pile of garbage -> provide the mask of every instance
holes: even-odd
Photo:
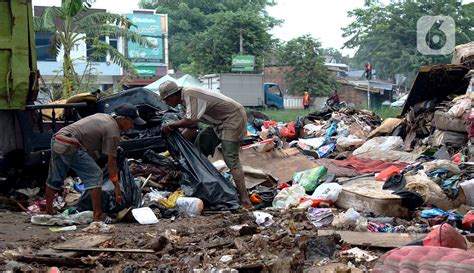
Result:
[[[429,101],[417,103],[402,117],[383,120],[371,111],[348,108],[325,108],[287,123],[251,117],[248,122],[248,137],[241,149],[241,158],[246,178],[246,185],[254,210],[252,214],[254,227],[232,225],[228,234],[239,233],[242,229],[251,231],[248,238],[234,241],[231,245],[238,249],[224,249],[218,260],[207,260],[210,264],[231,265],[246,259],[258,260],[258,253],[238,254],[253,249],[249,244],[262,246],[268,244],[296,245],[300,234],[329,231],[342,237],[322,245],[334,245],[325,257],[311,254],[322,234],[299,246],[298,262],[321,266],[335,261],[361,269],[374,268],[382,272],[390,267],[395,255],[409,255],[420,251],[412,246],[378,254],[348,246],[363,246],[356,238],[368,235],[366,244],[380,247],[377,242],[371,242],[376,234],[407,236],[410,240],[381,246],[391,248],[411,244],[429,248],[426,253],[449,247],[457,250],[445,250],[465,257],[472,257],[472,252],[467,254],[468,244],[464,237],[474,234],[474,165],[471,161],[473,155],[474,121],[473,95],[470,93],[443,101]],[[115,203],[113,187],[105,171],[103,189],[104,211],[114,217],[116,221],[132,221],[141,224],[158,224],[160,220],[199,217],[208,211],[239,211],[239,201],[232,177],[218,153],[207,159],[177,131],[165,138],[167,152],[148,150],[141,158],[129,159],[119,156],[121,188],[126,203],[120,205]],[[91,224],[82,231],[96,233],[112,233],[118,228],[110,225],[93,223],[89,198],[79,178],[66,178],[64,191],[55,201],[56,208],[65,211],[59,216],[38,215],[45,201],[33,197],[39,191],[26,188],[21,194],[29,197],[30,203],[23,208],[32,214],[31,222],[40,225],[64,225],[61,231],[74,230],[71,226]],[[441,234],[440,229],[447,229],[459,242],[450,246]],[[407,234],[418,234],[415,241]],[[280,237],[282,226],[286,229]],[[344,232],[355,232],[344,236]]]

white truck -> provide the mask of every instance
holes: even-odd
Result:
[[[262,107],[264,106],[272,108],[283,109],[283,95],[278,85],[274,83],[264,83],[264,79],[263,74],[211,74],[199,77],[203,87],[223,94],[235,100],[246,107]]]

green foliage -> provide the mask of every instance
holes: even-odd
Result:
[[[390,107],[384,106],[384,107],[373,109],[373,111],[383,119],[391,118],[395,118],[400,115],[403,108],[401,107]]]
[[[280,48],[280,63],[292,67],[291,71],[286,74],[286,80],[289,85],[289,89],[295,94],[301,94],[305,91],[307,91],[314,96],[322,96],[330,94],[337,85],[334,74],[328,71],[324,64],[325,62],[320,42],[309,35],[306,35],[290,40]]]
[[[349,16],[354,18],[353,22],[343,29],[343,37],[349,38],[344,47],[357,48],[354,59],[359,68],[363,70],[363,64],[370,62],[376,70],[379,78],[392,79],[397,72],[408,76],[408,83],[412,81],[417,70],[420,66],[438,63],[450,63],[451,55],[422,55],[417,50],[416,38],[417,22],[420,17],[427,15],[441,15],[450,16],[456,21],[456,44],[462,44],[473,40],[474,36],[472,29],[474,17],[474,3],[463,5],[459,0],[420,0],[418,1],[394,1],[387,5],[382,4],[378,1],[366,1],[366,7],[358,8],[348,12]],[[444,45],[445,37],[438,28],[434,26],[431,35],[439,34]]]
[[[140,0],[140,7],[156,9],[158,13],[168,14],[169,26],[169,46],[170,66],[192,74],[222,72],[230,72],[232,55],[239,54],[239,34],[242,30],[244,43],[243,47],[245,54],[256,55],[258,66],[262,63],[263,59],[262,55],[271,45],[273,41],[267,31],[280,22],[266,14],[265,8],[270,5],[274,5],[275,1],[261,0],[225,0],[221,1],[205,0],[170,0],[154,1]]]
[[[298,116],[305,116],[315,111],[315,109],[306,109],[308,110],[300,109],[296,109],[276,110],[268,110],[270,109],[263,111],[271,120],[276,121],[286,122],[295,121]]]
[[[64,47],[63,64],[63,97],[68,97],[77,92],[81,89],[80,84],[82,82],[74,68],[70,53],[74,44],[82,40],[92,46],[93,54],[89,61],[108,55],[110,55],[112,61],[127,70],[134,71],[131,62],[117,50],[108,44],[98,38],[108,36],[118,38],[122,38],[136,42],[142,45],[153,46],[147,39],[123,26],[131,27],[132,23],[125,17],[117,14],[105,13],[87,13],[90,7],[90,2],[82,0],[62,0],[62,7],[49,7],[45,9],[41,17],[35,17],[33,22],[35,31],[41,31],[53,33],[49,50],[51,55],[56,56],[61,48]],[[85,36],[79,34],[84,32]]]

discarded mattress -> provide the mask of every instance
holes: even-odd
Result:
[[[341,193],[340,193],[336,203],[337,207],[348,209],[352,208],[358,211],[369,211],[374,213],[392,217],[405,217],[409,215],[409,209],[402,207],[402,200],[399,195],[392,194],[392,190],[383,190],[382,187],[384,183],[377,181],[373,177],[358,178],[346,182],[341,181],[343,184]]]
[[[469,252],[464,250],[451,248],[430,246],[407,246],[389,251],[379,259],[372,272],[378,272],[382,273],[391,272],[473,272],[474,264],[474,252]]]

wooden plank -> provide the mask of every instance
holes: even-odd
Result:
[[[422,238],[427,234],[421,234],[411,235],[407,233],[385,233],[363,232],[350,231],[330,230],[318,230],[318,236],[330,235],[335,234],[339,234],[342,240],[352,245],[357,246],[369,246],[389,248],[394,248],[404,246],[412,241]]]
[[[397,195],[392,194],[390,190],[382,190],[383,182],[377,181],[373,178],[360,178],[345,182],[343,185],[343,189],[338,198],[336,205],[341,208],[346,209],[352,208],[358,211],[368,211],[387,216],[398,217],[405,217],[409,215],[409,210],[401,206],[401,198]]]
[[[94,247],[113,238],[109,235],[88,235],[74,238],[65,242],[54,246],[56,248],[60,247],[79,248],[83,248]],[[43,250],[38,252],[38,255],[44,256],[59,257],[65,257],[63,258],[72,257],[80,256],[80,252],[68,251],[59,251],[52,248],[47,248],[49,249]]]
[[[41,256],[24,255],[13,258],[17,261],[27,263],[35,263],[48,265],[55,266],[83,266],[87,265],[81,258],[61,257],[47,257]],[[101,264],[105,266],[111,266],[120,262],[119,260],[115,259],[100,258],[98,261]]]
[[[133,253],[154,253],[156,252],[152,249],[137,249],[117,248],[107,248],[87,247],[55,247],[52,249],[67,251],[77,251],[98,252],[114,252]]]

